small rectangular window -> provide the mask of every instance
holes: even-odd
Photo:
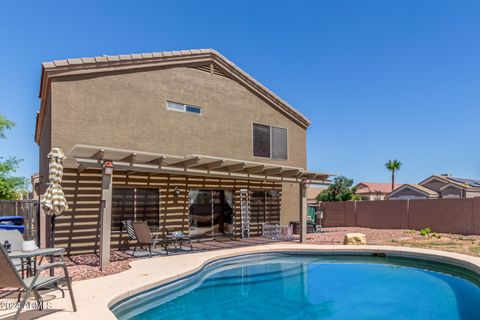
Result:
[[[201,114],[201,108],[199,107],[188,105],[186,105],[186,112],[196,113],[197,114]]]
[[[202,114],[202,108],[197,106],[183,104],[169,101],[167,101],[167,110],[171,110],[175,111],[192,113],[200,115]]]
[[[265,157],[270,158],[270,127],[265,125],[255,124],[253,126],[253,155],[256,157]]]
[[[185,111],[185,105],[180,104],[172,102],[167,102],[167,109],[170,110],[178,111],[183,112]]]

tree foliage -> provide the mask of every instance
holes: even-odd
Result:
[[[21,177],[16,177],[11,175],[18,169],[21,160],[11,157],[4,160],[0,162],[0,200],[13,200],[18,198],[21,193],[24,193],[27,188],[28,182],[27,178]]]
[[[385,167],[390,171],[394,172],[400,170],[402,163],[397,160],[389,160],[385,163]]]
[[[324,202],[338,202],[352,200],[359,200],[359,197],[355,193],[356,189],[352,188],[353,184],[353,179],[350,179],[343,176],[335,177],[333,182],[327,189],[322,191],[317,197],[317,200]]]
[[[15,124],[15,123],[7,119],[1,114],[0,115],[0,138],[4,139],[6,138],[5,134],[5,130],[11,129]]]
[[[28,185],[28,181],[26,178],[13,176],[13,173],[15,173],[19,166],[19,162],[23,161],[13,157],[6,158],[0,157],[0,200],[12,200],[17,199],[20,195],[25,193]],[[5,131],[12,128],[15,124],[0,114],[0,138],[3,139],[5,138]]]
[[[394,190],[395,186],[395,172],[401,169],[402,163],[397,160],[389,160],[385,163],[385,167],[392,173],[392,182],[391,187],[392,191]]]

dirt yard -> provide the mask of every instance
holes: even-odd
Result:
[[[366,234],[367,244],[392,245],[442,250],[466,254],[474,256],[480,256],[480,236],[467,236],[451,234],[435,233],[433,232],[427,235],[421,235],[418,230],[386,229],[350,228],[345,228],[323,228],[321,233],[309,234],[307,238],[308,243],[317,244],[343,244],[344,235],[349,232],[358,232]]]

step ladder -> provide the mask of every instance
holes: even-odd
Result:
[[[250,220],[249,199],[249,193],[247,189],[241,189],[240,192],[240,202],[241,224],[241,235],[242,239],[249,238],[250,236]]]

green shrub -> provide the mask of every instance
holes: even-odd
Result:
[[[427,227],[428,228],[424,228],[420,230],[420,235],[424,236],[428,236],[431,232],[432,234],[432,230],[431,229]]]

